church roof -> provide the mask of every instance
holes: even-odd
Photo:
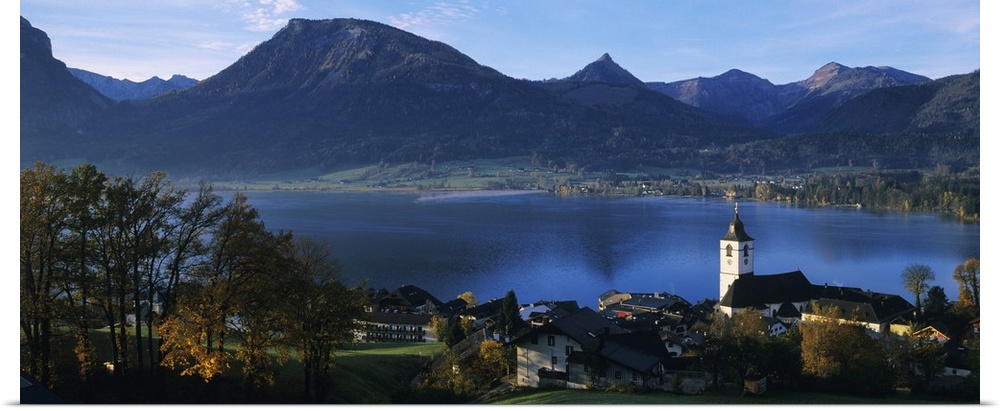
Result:
[[[799,302],[811,300],[813,292],[813,286],[801,271],[797,270],[792,272],[772,275],[744,275],[735,280],[720,302],[720,305],[735,308],[757,307],[763,305],[790,302]]]
[[[742,242],[749,241],[753,241],[753,238],[746,233],[744,226],[738,215],[738,207],[735,213],[733,221],[730,223],[729,230],[726,235],[721,238],[721,240],[730,241],[738,241]]]

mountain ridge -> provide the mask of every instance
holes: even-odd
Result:
[[[131,173],[160,168],[190,175],[244,177],[297,168],[333,169],[344,165],[386,162],[419,162],[523,155],[580,168],[603,170],[647,165],[724,171],[738,169],[761,154],[753,151],[734,159],[720,148],[780,138],[783,133],[747,126],[746,113],[721,113],[682,102],[637,80],[605,54],[577,73],[581,76],[541,82],[514,79],[477,62],[453,48],[377,22],[356,19],[294,20],[228,67],[188,88],[125,104],[108,102],[74,129],[48,132],[22,127],[22,163],[39,158],[80,158]],[[714,78],[697,78],[694,91],[716,82],[719,96],[742,97],[741,106],[752,108],[759,116],[779,109],[778,103],[811,94],[802,85],[775,85],[754,75],[734,69]],[[828,65],[814,73],[812,94],[830,106],[807,112],[810,121],[791,125],[838,127],[835,123],[821,123],[832,108],[853,97],[845,94],[851,84],[887,84],[868,79],[874,72],[903,78],[907,73],[888,68],[875,68],[856,74],[860,70]],[[25,43],[22,35],[22,73],[33,64],[24,59],[45,44]],[[967,97],[955,94],[956,109],[969,104]],[[31,98],[22,86],[22,107]],[[929,120],[946,128],[958,123]],[[77,85],[98,93],[75,78]],[[811,164],[839,159],[809,160]],[[930,110],[921,115],[933,120]]]
[[[165,80],[155,76],[140,82],[136,82],[126,79],[118,79],[81,69],[75,68],[68,68],[71,74],[89,85],[102,94],[116,101],[135,100],[147,99],[159,94],[176,90],[182,90],[196,84],[197,80],[182,75],[176,74]]]

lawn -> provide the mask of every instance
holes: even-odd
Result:
[[[411,382],[422,370],[425,364],[440,356],[444,349],[444,343],[357,343],[348,348],[336,351],[336,365],[333,370],[333,386],[326,401],[328,403],[371,404],[387,404],[409,391]],[[304,374],[302,365],[294,355],[282,364],[275,363],[275,384],[258,400],[270,403],[297,403],[302,401]],[[217,401],[240,401],[242,388],[241,364],[234,360],[229,369],[213,381],[219,392]],[[187,398],[148,399],[155,403],[196,402],[205,401],[196,377],[176,378],[170,386],[180,389],[194,389]],[[100,361],[110,360],[111,354],[108,329],[91,330]],[[69,402],[85,401],[76,390],[65,390]],[[72,354],[70,346],[64,346],[59,352]],[[74,359],[66,355],[60,361],[69,364]],[[134,338],[130,329],[129,344],[133,344]],[[97,402],[108,401],[110,397],[103,397]],[[177,371],[171,371],[166,374],[176,375]],[[234,349],[227,344],[227,350]],[[72,344],[68,339],[64,344]]]
[[[654,404],[697,405],[726,404],[809,404],[813,405],[834,404],[856,404],[860,405],[891,404],[955,404],[943,401],[924,400],[910,397],[908,393],[900,392],[892,396],[881,398],[869,398],[819,393],[773,390],[759,396],[742,396],[742,387],[726,386],[716,390],[710,389],[699,395],[681,395],[661,392],[637,394],[582,390],[548,390],[526,389],[502,395],[488,400],[487,404],[535,404],[539,405],[570,404],[627,404],[631,405]]]

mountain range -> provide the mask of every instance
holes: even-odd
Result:
[[[155,76],[142,82],[136,82],[126,79],[119,79],[76,68],[69,68],[70,73],[75,77],[83,81],[104,95],[116,101],[148,99],[156,95],[171,91],[184,89],[196,84],[197,80],[181,75],[174,75],[166,81]]]
[[[192,84],[177,75],[168,82],[177,87],[168,93],[109,94],[106,77],[70,70],[52,55],[48,37],[21,17],[21,166],[36,161],[91,161],[112,172],[143,172],[155,169],[202,178],[230,178],[309,168],[319,172],[379,162],[418,162],[527,155],[591,170],[622,170],[645,166],[731,172],[775,167],[793,169],[877,160],[898,167],[931,167],[940,163],[960,168],[979,165],[979,72],[934,80],[888,67],[849,68],[832,62],[805,80],[780,86],[735,68],[719,76],[668,83],[640,81],[605,54],[568,78],[543,81],[516,80],[479,63],[444,43],[431,41],[381,23],[356,19],[292,20],[275,35],[214,76]]]

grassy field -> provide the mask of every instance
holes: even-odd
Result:
[[[337,364],[333,372],[334,384],[331,402],[354,404],[387,404],[392,403],[393,396],[409,390],[412,379],[420,373],[425,362],[440,356],[444,348],[444,343],[362,343],[354,350],[338,351]]]
[[[533,165],[529,156],[518,156],[505,158],[445,161],[432,164],[424,163],[383,164],[361,165],[324,173],[314,169],[305,169],[260,176],[252,180],[228,181],[212,181],[215,189],[248,191],[261,190],[291,190],[369,192],[406,192],[432,190],[441,191],[477,190],[502,188],[535,189],[547,190],[560,184],[582,184],[596,181],[601,177],[601,173],[559,168],[544,164]],[[646,167],[644,171],[648,174],[667,175],[682,175],[683,171]],[[625,174],[631,178],[637,174]]]
[[[382,404],[405,403],[414,396],[409,395],[413,378],[419,375],[425,365],[444,352],[443,343],[360,343],[350,348],[336,351],[337,364],[333,371],[333,385],[326,402],[346,404]],[[637,394],[582,390],[553,390],[521,389],[485,400],[483,404],[527,404],[538,405],[561,404],[629,404],[633,405],[654,404],[693,405],[732,404],[849,404],[868,405],[891,404],[957,404],[952,401],[916,397],[902,391],[882,399],[820,393],[799,392],[776,389],[759,396],[743,397],[741,387],[726,386],[718,390],[709,389],[700,395],[688,396],[661,392]],[[275,384],[259,401],[267,403],[299,403],[302,399],[303,368],[300,362],[294,358],[276,367],[277,376]],[[234,362],[229,370],[215,384],[219,396],[214,398],[224,403],[243,401],[239,362]],[[192,394],[195,403],[205,394],[204,388],[189,378],[187,383],[173,385],[178,391]],[[110,358],[106,330],[95,330],[93,334],[100,358]],[[160,400],[148,398],[153,403],[184,403],[191,400],[168,398]],[[66,398],[72,402],[86,402],[85,398]],[[111,400],[96,398],[97,403]]]
[[[716,390],[710,389],[699,395],[679,395],[665,392],[635,394],[582,390],[544,390],[526,389],[502,395],[488,400],[487,404],[534,404],[538,405],[573,404],[589,405],[598,404],[621,404],[638,405],[661,404],[686,405],[731,405],[740,404],[744,405],[765,404],[808,404],[812,405],[835,404],[851,404],[866,405],[889,404],[954,404],[948,402],[928,400],[911,397],[908,393],[900,392],[893,396],[881,398],[869,398],[817,393],[772,390],[760,396],[743,396],[741,387],[727,386]]]
[[[422,370],[425,364],[440,356],[444,349],[444,343],[357,343],[349,348],[336,351],[336,365],[333,370],[333,385],[326,402],[331,403],[364,404],[391,404],[396,397],[409,391],[411,382]],[[274,364],[276,374],[275,383],[266,396],[266,402],[285,403],[296,403],[302,400],[304,373],[302,365],[294,355],[282,364]],[[241,390],[241,364],[235,360],[229,369],[217,378],[219,383],[231,390]],[[108,329],[92,330],[92,338],[95,343],[98,358],[102,361],[111,359]],[[228,393],[224,395],[239,399],[237,394]],[[133,343],[133,336],[130,328],[129,344]],[[62,361],[73,361],[69,356]],[[231,351],[234,347],[226,347]]]

